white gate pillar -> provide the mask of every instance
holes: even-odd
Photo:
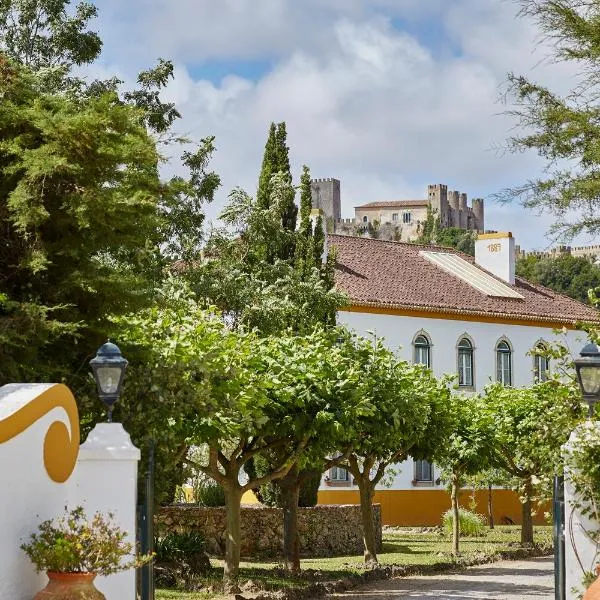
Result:
[[[585,590],[582,583],[584,572],[593,570],[600,557],[597,546],[585,532],[598,530],[600,524],[593,522],[578,509],[572,505],[580,500],[575,493],[569,469],[566,467],[564,476],[565,488],[565,523],[564,527],[565,537],[565,554],[566,596],[568,600],[575,600],[580,597],[572,589]],[[600,423],[587,421],[572,432],[568,442],[563,448],[566,463],[572,448],[576,446],[579,438],[585,430],[591,427],[600,430]]]
[[[97,510],[105,514],[109,512],[113,514],[115,524],[128,533],[128,539],[136,548],[137,469],[141,451],[133,445],[129,435],[120,423],[101,423],[96,425],[80,448],[76,472],[76,486],[71,499],[71,506],[82,505],[90,518]],[[96,586],[106,596],[107,600],[136,600],[136,576],[134,568],[109,576],[96,578]]]

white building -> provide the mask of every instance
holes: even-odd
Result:
[[[338,314],[338,322],[364,336],[372,331],[405,359],[429,365],[435,375],[456,374],[460,388],[466,393],[480,392],[491,381],[500,381],[513,386],[527,386],[553,369],[542,357],[535,358],[529,354],[536,346],[566,339],[572,352],[577,353],[586,341],[586,334],[575,329],[577,321],[600,321],[600,313],[588,306],[540,286],[515,277],[515,242],[510,233],[479,235],[475,259],[452,249],[337,235],[328,236],[328,246],[337,248],[336,286],[351,298],[351,306]],[[409,460],[401,464],[391,486],[379,489],[374,500],[382,504],[384,524],[431,525],[439,524],[441,515],[450,505],[449,495],[439,482],[437,469],[426,462]],[[336,468],[326,474],[319,495],[319,503],[358,503],[358,490],[345,470]],[[507,490],[495,490],[494,511],[497,521],[520,521],[520,506],[516,495]],[[479,499],[482,513],[487,500],[482,495]],[[563,330],[565,334],[556,335],[555,329]]]

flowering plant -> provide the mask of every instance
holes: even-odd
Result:
[[[93,573],[99,575],[108,575],[139,566],[150,560],[152,556],[135,556],[132,544],[126,540],[128,534],[113,523],[113,515],[109,513],[105,516],[98,512],[89,521],[82,507],[78,507],[54,520],[46,520],[39,525],[37,533],[31,534],[29,542],[21,545],[21,549],[26,553],[38,571],[73,573]]]

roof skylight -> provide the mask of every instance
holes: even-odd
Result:
[[[499,281],[487,273],[460,257],[454,254],[441,252],[420,251],[419,254],[445,271],[462,280],[487,296],[520,299],[524,299],[523,296],[507,285]]]

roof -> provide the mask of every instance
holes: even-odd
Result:
[[[328,243],[337,248],[337,260],[335,276],[336,287],[348,295],[355,310],[371,308],[410,313],[415,311],[460,316],[470,316],[472,320],[486,321],[493,319],[516,321],[527,321],[572,327],[579,321],[600,322],[600,312],[587,305],[539,285],[517,277],[515,284],[511,285],[476,266],[481,273],[492,277],[515,291],[521,298],[490,296],[426,258],[424,252],[431,251],[455,255],[475,265],[474,258],[453,249],[447,248],[340,235],[328,235]]]
[[[428,200],[422,199],[418,200],[408,200],[386,201],[380,201],[372,202],[358,206],[355,206],[355,209],[365,210],[388,209],[397,208],[426,207],[428,204]]]

